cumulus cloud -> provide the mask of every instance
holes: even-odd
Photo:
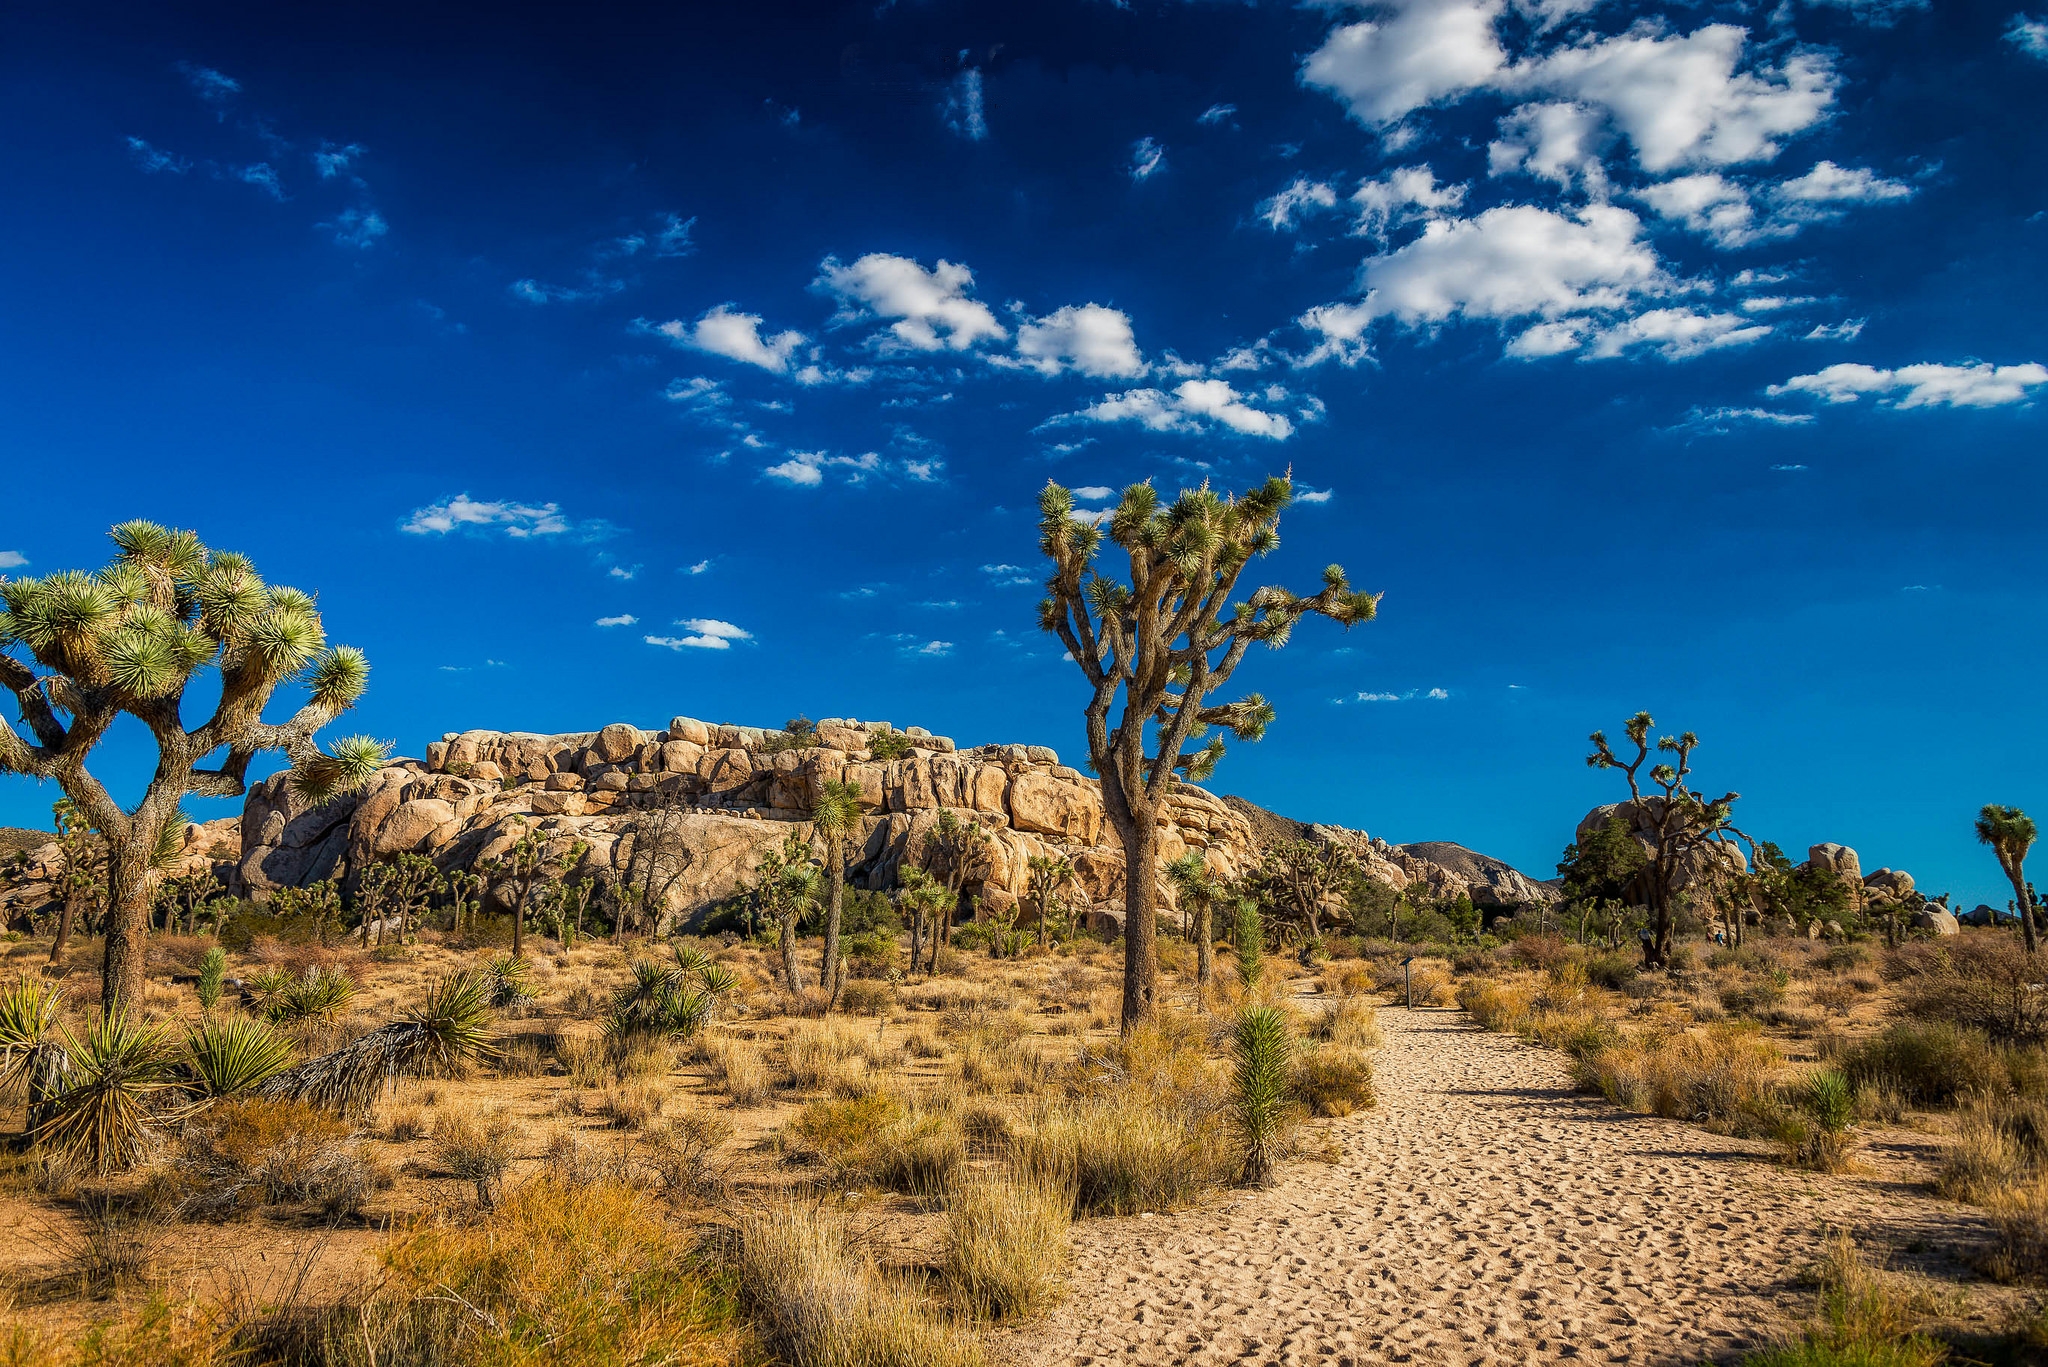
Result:
[[[1788,229],[1782,225],[1759,225],[1747,190],[1717,173],[1709,172],[1679,177],[1645,187],[1640,193],[1644,202],[1661,218],[1681,225],[1713,241],[1716,245],[1730,248],[1748,244],[1763,235],[1783,235]]]
[[[1835,364],[1812,374],[1796,376],[1765,391],[1773,397],[1804,392],[1835,404],[1855,402],[1865,395],[1874,395],[1883,406],[1900,408],[1935,407],[1989,408],[2028,402],[2036,390],[2048,384],[2048,365],[2033,363],[1999,366],[1980,361],[1958,365],[1927,363],[1887,370],[1856,363]]]
[[[1020,363],[1049,376],[1070,371],[1097,378],[1136,378],[1148,369],[1135,343],[1131,320],[1122,311],[1092,303],[1062,307],[1049,315],[1018,325],[1016,354]]]
[[[458,528],[485,530],[497,529],[514,538],[556,535],[569,530],[569,523],[561,516],[558,504],[527,505],[504,501],[478,501],[464,494],[414,510],[401,525],[401,531],[413,534],[445,534]]]
[[[1302,82],[1331,91],[1347,105],[1354,117],[1369,125],[1392,124],[1413,110],[1491,82],[1507,62],[1494,31],[1502,6],[1499,0],[1399,0],[1383,18],[1337,26],[1302,65]]]
[[[792,354],[806,341],[804,335],[791,329],[764,337],[761,316],[737,311],[732,305],[720,304],[701,315],[693,324],[674,319],[655,326],[653,330],[681,346],[756,366],[780,374],[788,371]]]
[[[340,212],[334,221],[320,225],[331,233],[337,245],[358,250],[368,249],[389,232],[387,221],[376,210],[350,207]]]
[[[1376,691],[1362,691],[1355,694],[1354,702],[1395,702],[1419,699],[1442,701],[1450,697],[1449,691],[1440,687],[1434,687],[1426,690],[1409,689],[1404,692]]]
[[[646,643],[675,650],[690,649],[729,650],[733,642],[753,640],[752,633],[733,624],[718,619],[694,618],[679,620],[672,625],[683,628],[688,634],[681,636],[662,636],[648,635],[643,638]]]
[[[1438,186],[1431,166],[1421,165],[1395,169],[1382,178],[1363,181],[1350,198],[1359,210],[1356,231],[1361,235],[1383,240],[1390,227],[1420,218],[1433,219],[1463,204],[1467,188],[1463,185]]]
[[[1005,340],[1009,334],[986,305],[970,296],[974,275],[968,267],[940,259],[930,271],[911,258],[872,252],[847,265],[829,257],[822,263],[818,284],[839,299],[842,319],[851,320],[869,316],[891,321],[889,336],[895,346],[915,351],[966,350],[983,340]]]
[[[1437,219],[1427,224],[1420,237],[1396,250],[1367,260],[1362,271],[1367,317],[1391,316],[1411,326],[1444,322],[1456,316],[1496,319],[1623,309],[1639,295],[1666,292],[1672,285],[1648,244],[1639,237],[1640,219],[1627,209],[1595,203],[1570,216],[1534,206],[1497,206],[1469,219]]]
[[[2048,61],[2048,17],[2035,17],[2024,14],[2014,14],[2002,36],[2005,41],[2013,44],[2020,52],[2040,60]]]
[[[1197,432],[1221,427],[1238,433],[1282,441],[1293,433],[1293,424],[1287,416],[1247,405],[1244,395],[1223,379],[1186,380],[1170,392],[1154,388],[1138,388],[1107,396],[1085,409],[1053,421],[1131,422],[1153,431]]]
[[[1317,490],[1306,486],[1300,486],[1295,493],[1295,500],[1300,503],[1315,505],[1326,504],[1334,498],[1334,489]]]
[[[953,643],[940,640],[931,640],[920,646],[908,649],[908,653],[925,657],[944,657],[950,655],[954,648]]]
[[[1740,247],[1761,240],[1791,236],[1805,226],[1837,219],[1850,207],[1902,201],[1916,193],[1909,184],[1885,178],[1866,168],[1845,168],[1825,159],[1807,173],[1754,191],[1713,171],[1682,176],[1644,187],[1639,196],[1663,219],[1674,222],[1724,248]]]
[[[1076,499],[1089,502],[1099,502],[1113,497],[1117,491],[1107,486],[1079,486],[1070,491]],[[1004,566],[1000,568],[1011,569],[1016,568]]]
[[[1489,175],[1499,176],[1519,172],[1569,188],[1576,186],[1596,190],[1606,182],[1600,156],[1609,136],[1603,114],[1589,105],[1566,101],[1522,105],[1497,123],[1498,138],[1488,145]]]
[[[1258,205],[1256,213],[1274,231],[1289,231],[1294,229],[1300,220],[1318,211],[1334,209],[1337,203],[1337,190],[1327,183],[1298,178],[1288,187]]]
[[[595,625],[604,628],[635,625],[638,621],[637,617],[631,614],[621,614],[614,616],[607,616],[596,619]]]
[[[1821,160],[1808,174],[1781,182],[1770,193],[1782,213],[1804,220],[1833,216],[1844,206],[1873,204],[1908,199],[1916,192],[1904,182],[1884,178],[1867,168],[1844,168],[1829,160]]]
[[[1669,360],[1688,359],[1708,351],[1757,341],[1770,334],[1773,328],[1732,313],[1704,313],[1686,309],[1662,307],[1606,325],[1578,318],[1535,325],[1513,340],[1506,349],[1510,355],[1537,358],[1579,351],[1585,359],[1611,359],[1641,348]]]
[[[0,551],[0,570],[20,568],[30,563],[26,556],[17,551],[11,550]]]
[[[882,458],[874,451],[857,456],[840,456],[821,451],[790,451],[787,460],[764,469],[764,474],[797,487],[820,487],[828,471],[840,472],[848,483],[858,484],[883,468]]]
[[[1129,172],[1133,180],[1142,181],[1161,171],[1164,165],[1164,147],[1154,138],[1146,135],[1132,144]]]

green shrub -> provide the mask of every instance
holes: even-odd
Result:
[[[198,1000],[203,1011],[211,1012],[217,1005],[221,995],[226,962],[226,951],[217,945],[207,951],[201,962],[196,989]]]
[[[1339,1045],[1325,1045],[1300,1051],[1294,1058],[1290,1086],[1292,1092],[1313,1116],[1340,1117],[1349,1115],[1359,1108],[1372,1106],[1376,1100],[1371,1063],[1360,1050]]]
[[[1284,1014],[1273,1008],[1249,1008],[1238,1016],[1233,1037],[1233,1117],[1243,1157],[1240,1179],[1246,1186],[1271,1186],[1293,1108],[1288,1079],[1294,1047]]]
[[[1997,1050],[1982,1032],[1943,1021],[1900,1020],[1891,1024],[1880,1034],[1843,1053],[1839,1066],[1852,1082],[1888,1088],[1915,1104],[1945,1106],[1968,1092],[2004,1090],[2011,1078]]]

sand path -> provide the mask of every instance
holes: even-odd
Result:
[[[1848,1225],[1860,1242],[1914,1252],[1893,1260],[1955,1277],[1954,1246],[1981,1238],[1981,1222],[1961,1207],[1929,1198],[1878,1146],[1876,1174],[1825,1178],[1754,1160],[1764,1146],[1717,1136],[1695,1126],[1630,1114],[1573,1091],[1561,1056],[1474,1028],[1459,1011],[1381,1011],[1387,1044],[1375,1055],[1378,1107],[1328,1126],[1343,1152],[1336,1164],[1293,1164],[1278,1188],[1176,1215],[1093,1222],[1077,1233],[1072,1296],[1046,1319],[1000,1342],[999,1355],[1035,1367],[1093,1364],[1352,1363],[1482,1364],[1569,1361],[1694,1364],[1751,1348],[1810,1315],[1813,1295],[1794,1280],[1828,1224]]]

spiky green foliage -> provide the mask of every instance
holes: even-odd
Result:
[[[525,959],[508,954],[493,955],[486,963],[483,970],[490,984],[490,1005],[501,1009],[525,1003],[534,999],[536,994],[532,986],[530,967]]]
[[[1292,1107],[1288,1078],[1294,1044],[1285,1017],[1277,1008],[1255,1007],[1240,1012],[1233,1034],[1233,1086],[1231,1100],[1234,1124],[1243,1155],[1240,1179],[1246,1186],[1270,1186],[1283,1148]]]
[[[1210,696],[1226,686],[1251,646],[1282,647],[1303,616],[1321,615],[1348,627],[1375,618],[1379,595],[1352,590],[1341,566],[1326,567],[1321,590],[1307,597],[1273,585],[1238,596],[1239,579],[1252,560],[1278,547],[1278,520],[1294,495],[1290,478],[1278,476],[1234,498],[1203,487],[1183,491],[1167,505],[1149,483],[1129,486],[1107,520],[1076,517],[1072,492],[1052,482],[1040,493],[1040,547],[1053,566],[1040,607],[1040,626],[1059,637],[1092,689],[1085,715],[1090,764],[1101,780],[1106,813],[1120,840],[1128,868],[1152,867],[1158,818],[1179,775],[1200,782],[1224,754],[1223,732],[1245,741],[1259,740],[1274,717],[1270,704],[1258,694],[1218,704]],[[1128,1030],[1157,1006],[1154,879],[1127,879],[1123,1025]],[[1113,577],[1096,566],[1106,538],[1129,563]],[[1123,709],[1113,724],[1109,713],[1121,695]]]
[[[265,1021],[238,1015],[208,1016],[188,1029],[185,1041],[186,1063],[197,1091],[207,1098],[227,1097],[262,1085],[292,1065],[293,1051],[290,1039]]]
[[[285,751],[302,792],[321,799],[361,782],[384,763],[385,747],[358,737],[322,753],[313,735],[362,696],[368,667],[360,651],[328,645],[317,605],[306,592],[264,583],[246,557],[207,549],[195,534],[136,520],[112,529],[116,557],[102,569],[0,581],[0,684],[14,694],[24,729],[0,728],[0,770],[56,781],[107,843],[109,910],[103,988],[104,1009],[114,1012],[141,990],[146,969],[142,950],[155,874],[183,826],[176,807],[184,796],[242,797],[250,762],[262,751]],[[94,748],[123,713],[143,722],[158,748],[152,778],[140,802],[124,811],[85,766]],[[217,699],[209,718],[188,727],[181,713],[186,692],[203,670],[217,674]],[[279,686],[304,681],[311,696],[284,722],[266,723],[262,713]]]
[[[59,1027],[68,1061],[46,1119],[33,1131],[35,1141],[67,1165],[102,1175],[131,1168],[151,1151],[160,1129],[159,1106],[176,1087],[177,1051],[163,1028],[135,1023],[123,1011],[96,1017],[77,1035]]]
[[[858,836],[862,828],[859,784],[834,780],[824,782],[810,812],[814,830],[825,846],[824,866],[827,885],[826,914],[820,961],[820,981],[832,986],[827,1010],[837,1006],[839,991],[835,970],[840,961],[840,943],[848,840]]]
[[[196,988],[197,997],[203,1011],[210,1012],[217,1006],[222,992],[226,962],[226,951],[218,945],[207,951],[201,961]]]
[[[780,847],[771,848],[759,858],[749,896],[757,910],[770,916],[777,925],[785,988],[794,995],[803,991],[802,973],[796,958],[796,929],[803,912],[815,902],[819,868],[812,862],[808,841],[792,832]]]
[[[1256,903],[1247,900],[1238,902],[1235,915],[1234,936],[1238,973],[1246,988],[1256,987],[1263,973],[1263,926]]]
[[[874,761],[883,762],[908,758],[914,749],[909,736],[894,732],[871,733],[868,742],[868,749]]]
[[[1839,1069],[1827,1068],[1816,1072],[1807,1079],[1802,1100],[1805,1108],[1822,1128],[1831,1132],[1840,1132],[1848,1126],[1854,1116],[1854,1091],[1848,1077]]]
[[[52,982],[23,973],[0,993],[0,1096],[29,1095],[32,1101],[40,1101],[59,1065],[52,1051],[61,1011],[62,989]]]
[[[407,1011],[401,1019],[369,1033],[351,1045],[301,1063],[270,1079],[256,1090],[258,1095],[301,1100],[349,1115],[365,1113],[383,1088],[402,1078],[437,1074],[487,1053],[492,985],[490,975],[472,968],[434,981],[419,1004]]]
[[[358,991],[356,983],[345,971],[317,966],[308,967],[300,977],[286,980],[281,986],[265,995],[259,1009],[264,1018],[275,1024],[290,1024],[307,1021],[326,1021],[334,1019],[347,1010]]]
[[[606,1037],[619,1045],[638,1039],[666,1037],[687,1038],[697,1033],[713,1006],[713,995],[707,988],[692,989],[689,984],[700,976],[677,965],[673,967],[642,959],[631,964],[632,980],[617,991],[602,1023]]]
[[[704,989],[716,999],[732,992],[737,987],[737,978],[729,968],[721,964],[707,963],[697,969],[697,976]]]

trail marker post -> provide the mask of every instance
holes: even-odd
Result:
[[[1404,989],[1406,1009],[1413,1010],[1412,977],[1412,964],[1414,960],[1413,956],[1403,959],[1404,979]]]

